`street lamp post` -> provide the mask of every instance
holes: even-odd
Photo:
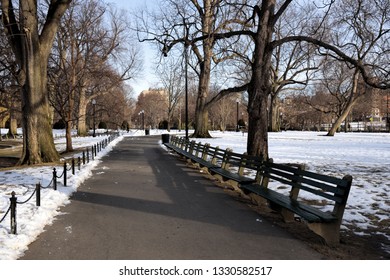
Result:
[[[187,139],[189,138],[188,129],[189,131],[188,116],[188,65],[189,61],[188,52],[188,48],[191,42],[189,40],[189,25],[188,27],[185,23],[184,24],[183,23],[185,36],[184,41],[184,48],[185,68],[185,118],[185,138]],[[162,52],[165,58],[166,56],[167,58],[170,47],[166,45],[166,40],[163,48]]]
[[[184,46],[185,54],[185,137],[188,141],[189,138],[188,131],[188,88],[188,46],[187,39],[188,41],[188,35],[189,31],[187,26],[185,26],[186,28],[186,41]]]
[[[386,116],[387,132],[389,132],[390,134],[390,126],[389,111],[389,91],[387,91],[386,98]]]
[[[142,128],[144,131],[145,127],[145,113],[143,109],[142,111]]]
[[[239,101],[240,101],[237,97],[236,104],[236,132],[239,132]]]
[[[179,127],[179,132],[181,132],[182,124],[182,116],[181,109],[182,111],[181,106],[181,101],[179,104],[179,124],[178,129]]]
[[[96,108],[95,110],[96,104],[96,100],[94,99],[92,100],[93,110],[93,137],[96,137],[96,116],[95,118],[96,112]]]

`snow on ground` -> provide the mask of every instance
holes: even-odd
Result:
[[[334,137],[324,137],[325,133],[305,132],[269,133],[269,153],[275,162],[305,164],[306,170],[337,176],[349,174],[353,176],[353,184],[343,222],[342,230],[351,230],[358,234],[377,234],[386,237],[389,242],[383,245],[385,250],[390,251],[389,213],[390,209],[390,134],[370,134],[366,133],[338,134]],[[69,203],[69,195],[75,191],[82,182],[91,176],[91,171],[100,161],[123,137],[123,135],[114,141],[104,150],[99,153],[95,160],[83,166],[81,171],[76,172],[75,176],[68,176],[68,187],[64,187],[59,183],[57,192],[51,189],[42,189],[41,207],[35,207],[35,198],[22,205],[18,205],[17,211],[18,235],[10,235],[10,228],[9,215],[0,225],[0,259],[16,259],[21,256],[31,242],[41,233],[45,225],[52,223],[55,216],[61,214],[60,207]],[[52,178],[52,168],[56,167],[61,174],[62,166],[42,166],[40,167],[18,168],[0,171],[0,221],[10,206],[9,200],[12,190],[16,193],[19,203],[27,200],[31,195],[36,183],[40,182],[43,187],[48,186]],[[207,142],[214,146],[228,147],[239,153],[246,151],[246,135],[233,132],[212,132],[214,139],[197,139],[197,141]],[[74,138],[74,148],[78,148],[90,146],[102,140],[104,136],[98,137]],[[57,138],[56,145],[59,151],[64,150],[65,142],[64,138]],[[124,136],[142,135],[143,131],[138,130],[125,134]],[[55,136],[63,136],[62,131],[54,131]],[[159,134],[163,131],[151,130],[150,134]]]
[[[8,214],[0,225],[0,259],[16,259],[21,256],[28,246],[42,231],[45,225],[50,224],[56,215],[60,214],[59,209],[60,207],[69,203],[69,197],[78,187],[81,183],[91,175],[91,171],[100,161],[101,157],[111,150],[114,145],[123,137],[119,137],[109,144],[107,148],[100,152],[94,160],[85,165],[73,176],[67,176],[68,180],[68,187],[64,187],[61,183],[63,179],[58,179],[58,190],[54,192],[53,188],[41,189],[41,207],[35,206],[36,201],[34,196],[27,204],[17,204],[17,235],[10,234],[10,215]],[[58,177],[62,174],[63,166],[48,166],[22,168],[16,168],[13,170],[0,171],[0,221],[3,217],[9,208],[11,192],[15,192],[18,202],[24,202],[30,197],[34,190],[37,183],[41,183],[42,187],[46,187],[50,184],[54,167],[58,170]],[[78,137],[73,139],[73,148],[83,148],[98,143],[107,137],[102,136],[97,137]],[[58,138],[56,141],[56,146],[59,151],[65,150],[65,138]]]

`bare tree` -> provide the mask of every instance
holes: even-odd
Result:
[[[19,164],[32,164],[55,161],[59,159],[59,155],[55,148],[51,125],[50,111],[47,96],[47,71],[48,59],[54,38],[56,33],[62,16],[65,12],[72,0],[55,0],[47,1],[46,16],[41,25],[38,16],[38,1],[34,0],[20,0],[17,6],[14,5],[12,0],[1,0],[2,21],[5,28],[9,42],[15,55],[17,65],[19,69],[18,82],[21,86],[23,121],[23,151]]]
[[[269,112],[269,131],[275,132],[280,130],[280,95],[283,93],[291,93],[303,90],[313,78],[314,74],[318,68],[321,60],[315,59],[315,47],[304,42],[297,41],[284,44],[276,47],[273,53],[271,70],[271,74],[272,89],[270,97]],[[305,19],[310,11],[293,7],[293,9],[287,10],[280,20],[275,26],[275,39],[279,39],[288,36],[301,33],[307,26]]]
[[[137,118],[138,114],[142,111],[143,124],[144,128],[150,127],[153,128],[157,128],[161,122],[165,119],[168,100],[167,95],[163,89],[150,89],[150,90],[142,92],[138,97],[136,108],[134,114],[134,118]]]
[[[209,112],[210,116],[210,120],[213,124],[213,128],[219,130],[224,131],[228,129],[232,130],[236,130],[238,123],[237,116],[237,97],[233,96],[227,96],[214,103],[211,107]]]
[[[169,58],[163,62],[161,67],[158,68],[157,72],[158,72],[168,98],[167,117],[168,126],[167,128],[170,132],[171,123],[175,112],[178,105],[184,94],[183,86],[184,82],[184,78],[182,65],[181,61],[175,61],[175,59]]]
[[[109,94],[100,95],[96,100],[95,111],[96,125],[101,126],[104,124],[107,129],[117,129],[122,126],[124,120],[125,120],[127,112],[129,105],[129,101],[128,97],[125,92],[124,84],[119,84],[115,87],[111,88]],[[90,109],[92,109],[89,115],[89,120],[93,119],[93,106],[89,106]],[[89,123],[91,127],[93,126],[90,121]],[[127,130],[127,127],[123,128]],[[103,126],[99,128],[104,128]]]
[[[19,106],[20,108],[20,87],[17,83],[17,68],[15,64],[15,58],[13,54],[11,49],[9,48],[7,39],[4,32],[3,26],[0,26],[0,108],[0,117],[1,123],[5,122],[9,124],[8,125],[9,130],[7,136],[10,137],[14,137],[17,133],[17,119],[16,115],[19,115],[20,111]],[[2,139],[0,136],[0,142]]]
[[[185,0],[181,1],[165,0],[163,6],[164,8],[158,16],[154,16],[153,21],[157,24],[152,28],[143,20],[137,28],[139,34],[146,34],[147,38],[142,38],[141,41],[154,40],[160,43],[162,52],[166,57],[176,45],[183,45],[185,50],[183,56],[188,57],[187,49],[190,49],[192,55],[186,63],[191,65],[192,70],[197,74],[199,80],[196,106],[195,113],[195,128],[194,137],[210,137],[208,130],[208,110],[212,104],[224,96],[236,92],[242,91],[245,87],[237,88],[233,87],[225,89],[217,97],[209,99],[209,92],[212,69],[219,62],[215,58],[214,49],[217,41],[223,38],[212,35],[230,29],[230,25],[234,24],[236,12],[226,5],[226,1],[220,0],[207,0],[201,2],[197,0]]]
[[[370,86],[381,88],[386,88],[390,87],[388,63],[389,59],[389,2],[385,0],[370,1],[366,0],[334,0],[324,1],[321,6],[315,6],[314,13],[308,15],[307,26],[300,34],[288,34],[278,38],[275,34],[276,26],[293,2],[292,0],[279,1],[275,0],[263,0],[259,5],[257,1],[245,1],[241,3],[233,3],[222,1],[213,2],[204,1],[202,7],[194,0],[195,10],[200,15],[201,25],[194,24],[194,16],[178,12],[180,20],[175,26],[186,32],[177,29],[163,28],[163,32],[154,34],[154,39],[160,42],[163,46],[163,54],[179,43],[183,43],[195,53],[198,46],[202,46],[204,54],[209,50],[208,55],[212,55],[212,51],[216,41],[231,38],[248,36],[253,42],[253,49],[251,61],[251,77],[249,83],[222,90],[218,96],[209,101],[214,101],[235,90],[248,90],[248,107],[249,121],[247,150],[249,154],[268,158],[268,103],[273,91],[272,74],[273,64],[272,58],[277,48],[291,42],[305,42],[316,46],[321,55],[328,55],[346,63],[360,73],[363,80]],[[351,34],[367,33],[369,40],[364,39],[364,45],[363,52],[358,52],[360,46],[353,43],[356,38],[345,33],[342,23],[334,28],[335,20],[329,21],[332,15],[338,11],[338,7],[343,7],[346,15],[354,15],[342,17],[347,27],[355,26],[364,28],[358,28]],[[218,18],[220,14],[227,15],[221,9],[217,9],[218,13],[213,13],[212,4],[234,7],[235,19],[227,24],[224,17]],[[200,69],[209,70],[210,64],[206,63],[207,59],[199,60]],[[162,27],[170,27],[174,21],[161,18]],[[206,95],[200,96],[204,92],[200,90],[199,97],[206,99]],[[202,78],[200,77],[200,89],[202,88]],[[203,122],[197,118],[197,124]],[[191,26],[198,26],[194,31]],[[198,103],[197,108],[203,107]],[[372,12],[365,12],[368,8]],[[302,4],[294,2],[297,6]],[[209,81],[209,77],[203,81]]]
[[[331,115],[336,118],[327,134],[329,136],[333,136],[339,128],[341,124],[349,113],[352,107],[356,102],[358,98],[366,93],[368,86],[359,82],[363,79],[359,79],[359,72],[349,69],[346,64],[337,62],[339,61],[332,59],[328,59],[322,67],[321,72],[322,79],[317,87],[317,90],[324,94],[329,94],[331,98],[323,99],[326,103],[322,102],[318,103],[318,102],[313,103],[313,98],[307,98],[307,103],[320,112]]]
[[[326,20],[319,20],[315,28],[308,29],[306,34],[288,36],[274,39],[275,24],[279,21],[281,16],[285,13],[292,0],[282,1],[278,6],[276,0],[263,0],[261,6],[254,5],[252,17],[249,20],[253,21],[253,30],[248,30],[242,34],[247,34],[252,37],[255,47],[253,55],[252,72],[252,77],[248,89],[249,98],[248,103],[249,121],[248,140],[247,149],[249,154],[257,155],[266,158],[268,157],[268,142],[267,127],[268,121],[267,106],[268,98],[272,93],[272,85],[271,81],[272,73],[272,55],[276,48],[289,42],[298,41],[307,42],[317,46],[322,50],[326,50],[326,54],[336,57],[340,60],[344,61],[359,71],[365,82],[374,87],[385,88],[389,87],[389,70],[383,67],[383,62],[377,64],[379,57],[386,58],[388,52],[380,43],[388,43],[388,36],[389,30],[384,28],[388,23],[389,1],[374,1],[376,6],[375,11],[381,11],[379,18],[385,24],[378,34],[374,35],[376,39],[371,43],[377,47],[367,52],[366,60],[349,49],[352,43],[336,44],[321,33]],[[324,8],[324,14],[321,19],[326,18],[334,7],[335,0],[331,0]],[[379,48],[385,50],[385,55],[372,50]],[[354,11],[359,11],[362,5],[354,4]],[[340,33],[335,30],[333,37],[342,38]],[[364,0],[360,0],[358,4],[362,4]],[[371,6],[366,3],[365,7]]]
[[[97,99],[99,96],[112,93],[122,83],[135,77],[140,70],[140,62],[137,46],[133,43],[125,14],[118,11],[109,9],[109,6],[100,0],[91,1],[75,1],[64,18],[56,43],[56,51],[52,57],[52,63],[57,70],[57,74],[52,77],[61,77],[60,84],[65,79],[68,86],[62,87],[62,91],[55,92],[53,100],[61,101],[53,103],[67,125],[67,144],[68,150],[72,150],[70,130],[77,122],[78,135],[87,135],[86,117],[87,107],[93,99]],[[62,97],[55,96],[62,92]],[[61,109],[66,107],[66,112]]]
[[[307,99],[310,98],[310,101],[313,105],[320,106],[324,104],[328,101],[330,96],[327,94],[322,94],[319,92],[314,95],[309,96],[309,97],[302,93],[296,93],[285,98],[282,103],[282,108],[283,114],[279,117],[281,117],[281,125],[284,129],[301,130],[312,130],[319,131],[324,129],[322,125],[329,122],[335,116],[330,112],[326,114],[321,111],[317,110],[307,103]]]

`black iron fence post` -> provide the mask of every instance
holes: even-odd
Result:
[[[81,159],[79,155],[78,160],[78,169],[80,172],[81,166]]]
[[[56,168],[53,168],[53,189],[56,190],[57,190],[57,173]]]
[[[72,158],[72,175],[75,175],[75,160],[76,159]]]
[[[16,211],[17,199],[15,195],[15,194],[14,190],[11,194],[10,202],[11,204],[10,208],[11,214],[11,234],[17,234],[17,226],[16,215]]]
[[[89,150],[87,146],[87,163],[89,163]]]
[[[41,185],[42,184],[38,183],[36,185],[36,206],[40,207],[38,206],[40,206],[41,198]]]
[[[64,181],[64,186],[67,186],[67,164],[68,163],[64,162],[63,177],[64,175],[63,183]]]
[[[85,151],[83,151],[82,156],[83,161],[83,165],[85,165]]]

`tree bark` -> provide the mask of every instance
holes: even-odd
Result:
[[[86,122],[86,114],[88,101],[86,97],[85,87],[82,87],[79,97],[78,114],[77,126],[78,130],[78,136],[84,136],[88,135],[88,132]]]
[[[358,98],[358,89],[359,73],[357,70],[354,74],[353,79],[353,85],[352,87],[350,96],[342,112],[330,129],[327,134],[327,136],[334,136],[344,120],[346,119],[352,109]]]
[[[264,1],[260,11],[257,12],[257,17],[259,21],[257,31],[253,38],[255,42],[254,56],[252,66],[252,75],[248,91],[248,112],[249,116],[248,123],[248,132],[247,151],[249,155],[256,155],[268,160],[268,100],[272,90],[271,77],[271,67],[272,49],[269,45],[272,39],[273,29],[274,24],[273,20],[275,0],[270,1]]]
[[[48,99],[47,98],[47,66],[41,63],[42,60],[38,54],[30,55],[28,62],[28,66],[26,76],[26,82],[22,89],[22,110],[23,114],[22,118],[23,138],[23,151],[20,159],[19,164],[36,164],[44,162],[51,162],[59,160],[59,155],[54,144]]]
[[[207,111],[209,107],[206,102],[209,94],[210,79],[211,71],[211,65],[213,52],[213,48],[215,41],[214,37],[209,35],[202,41],[203,53],[203,59],[200,54],[198,49],[193,50],[197,56],[200,63],[200,73],[198,91],[198,95],[196,104],[195,117],[195,129],[193,137],[200,138],[211,138],[208,129],[208,113]],[[212,34],[214,30],[215,20],[215,7],[213,7],[212,2],[208,0],[204,4],[204,13],[202,16],[202,28],[203,34]]]
[[[269,131],[272,132],[279,132],[281,127],[280,116],[280,110],[279,97],[275,94],[271,94],[270,103],[269,123]]]
[[[199,95],[197,99],[196,109],[195,114],[195,131],[193,137],[200,138],[211,138],[211,136],[208,129],[208,112],[207,107],[205,103],[205,97],[201,95]]]
[[[65,12],[71,1],[50,1],[45,22],[42,26],[38,24],[38,9],[36,0],[29,0],[19,1],[19,15],[15,16],[13,4],[11,0],[1,0],[2,19],[8,39],[16,58],[20,71],[18,77],[18,81],[21,86],[23,131],[23,151],[20,159],[19,164],[37,164],[43,162],[50,162],[59,160],[59,155],[55,148],[47,92],[47,76],[48,58],[61,17]]]
[[[209,91],[210,76],[211,58],[212,57],[208,58],[208,55],[205,55],[205,61],[201,66],[202,70],[201,71],[201,75],[199,83],[198,95],[196,104],[195,117],[195,129],[193,137],[200,138],[212,138],[208,130],[208,107],[206,101]]]

